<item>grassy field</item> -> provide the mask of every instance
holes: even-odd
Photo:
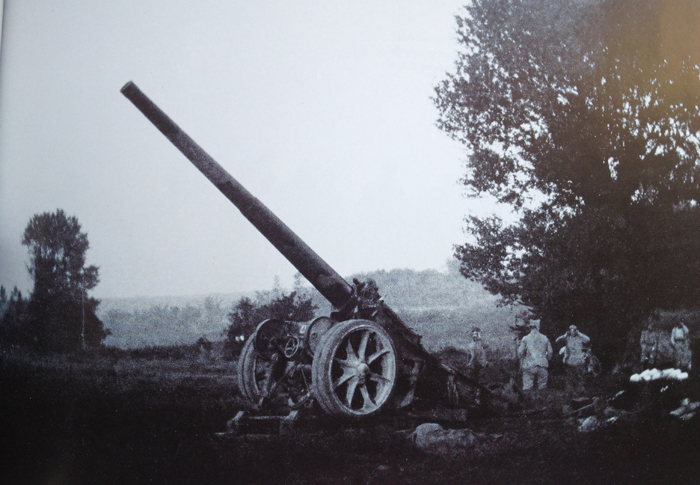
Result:
[[[471,340],[471,331],[473,327],[479,327],[482,331],[482,336],[486,345],[495,351],[502,352],[512,351],[514,344],[509,328],[513,323],[514,316],[510,308],[500,308],[490,304],[478,306],[464,307],[401,308],[397,310],[404,322],[422,336],[423,345],[430,351],[438,351],[449,346],[458,347],[465,347]]]
[[[366,425],[334,422],[312,430],[301,429],[288,437],[252,435],[220,441],[214,437],[241,406],[234,378],[235,363],[192,360],[152,360],[121,357],[41,357],[4,352],[0,361],[1,451],[0,484],[83,483],[87,484],[176,483],[418,483],[699,483],[700,418],[682,422],[667,415],[682,396],[700,399],[696,377],[681,386],[651,395],[643,388],[630,389],[627,376],[606,376],[588,386],[589,395],[610,396],[622,388],[636,393],[616,424],[585,433],[578,431],[578,416],[566,414],[568,399],[562,375],[553,375],[552,388],[525,401],[525,411],[508,417],[474,420],[468,424],[478,438],[475,444],[437,453],[418,448],[408,437],[412,429],[397,429],[377,421]]]

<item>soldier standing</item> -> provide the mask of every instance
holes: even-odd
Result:
[[[672,330],[670,341],[674,351],[674,359],[676,368],[684,370],[690,370],[691,364],[691,353],[689,339],[689,331],[682,320],[679,320]]]
[[[556,343],[564,342],[566,350],[564,363],[567,365],[567,387],[571,390],[578,392],[582,388],[585,371],[586,357],[584,350],[584,345],[590,343],[590,338],[579,331],[575,325],[571,325],[566,333],[556,339]]]
[[[601,364],[599,360],[592,352],[589,347],[585,352],[585,363],[586,373],[592,377],[596,377],[600,375],[601,371]]]
[[[646,329],[642,331],[640,338],[640,345],[641,349],[640,360],[643,369],[649,369],[654,367],[658,348],[658,335],[654,330],[654,325],[650,321]]]
[[[478,381],[482,371],[488,364],[486,356],[486,346],[483,342],[480,329],[478,327],[474,327],[471,334],[472,341],[468,344],[467,349],[469,356],[468,366],[470,369],[473,378]]]
[[[539,320],[532,320],[529,325],[530,329],[530,333],[521,340],[517,353],[521,365],[523,384],[523,390],[531,390],[536,381],[537,389],[543,389],[547,387],[549,361],[553,354],[552,346],[547,337],[539,332]]]

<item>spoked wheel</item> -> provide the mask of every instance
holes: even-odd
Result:
[[[362,417],[377,413],[386,406],[393,394],[397,377],[397,360],[396,353],[391,337],[383,328],[374,322],[365,320],[352,320],[335,325],[324,335],[315,353],[312,366],[312,379],[315,399],[324,411],[334,416],[351,417]]]
[[[251,410],[291,408],[295,409],[302,406],[310,396],[310,377],[304,366],[286,359],[282,355],[274,354],[265,359],[256,351],[254,343],[256,334],[253,334],[243,347],[238,364],[238,385],[246,406]]]

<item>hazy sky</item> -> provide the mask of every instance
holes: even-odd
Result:
[[[468,213],[489,211],[488,204],[464,197],[458,181],[463,169],[464,150],[434,126],[438,113],[430,99],[434,86],[451,68],[457,49],[454,15],[460,11],[462,0],[362,1],[225,1],[123,0],[110,2],[5,0],[0,67],[0,284],[30,291],[26,249],[19,240],[31,215],[61,208],[78,218],[89,237],[88,263],[100,266],[101,281],[93,294],[98,297],[197,294],[271,288],[275,275],[287,286],[296,271],[118,90],[132,80],[237,179],[268,206],[341,274],[393,268],[443,269],[455,243],[464,241],[462,218]]]

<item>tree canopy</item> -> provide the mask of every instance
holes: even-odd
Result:
[[[67,215],[59,208],[55,213],[36,214],[30,220],[23,234],[22,244],[28,247],[30,258],[28,270],[34,282],[34,286],[28,306],[29,320],[33,337],[38,348],[42,350],[62,351],[75,350],[85,345],[98,346],[106,336],[102,323],[95,313],[99,301],[87,296],[87,291],[94,288],[99,281],[99,271],[95,265],[86,266],[86,253],[89,247],[87,235],[81,231],[81,225],[76,217]]]
[[[700,4],[692,1],[665,2],[661,0],[474,0],[457,19],[460,49],[454,70],[436,87],[434,101],[439,111],[438,127],[465,146],[467,156],[464,183],[471,195],[487,194],[511,209],[515,222],[506,225],[499,217],[467,217],[467,232],[472,239],[455,249],[464,275],[479,281],[507,302],[518,301],[530,306],[542,319],[543,329],[559,330],[574,322],[598,336],[620,341],[634,323],[654,309],[695,305],[700,296],[700,167],[700,33]]]

